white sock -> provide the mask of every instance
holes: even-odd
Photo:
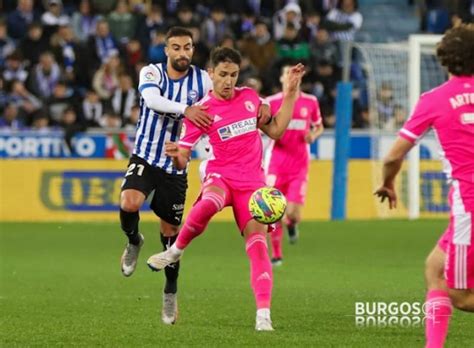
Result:
[[[175,243],[167,250],[170,250],[171,253],[176,256],[181,256],[183,252],[183,249],[179,249],[176,245],[176,243]]]
[[[270,309],[268,308],[262,308],[257,310],[257,317],[270,318]]]

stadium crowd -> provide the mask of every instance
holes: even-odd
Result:
[[[341,79],[341,42],[353,40],[363,21],[356,0],[318,0],[314,1],[254,0],[204,1],[186,0],[62,0],[4,0],[0,23],[0,128],[45,130],[53,128],[63,128],[73,132],[92,127],[107,127],[134,128],[138,117],[138,93],[136,88],[140,69],[148,63],[165,63],[165,34],[168,28],[176,25],[188,28],[193,32],[195,45],[193,64],[203,68],[208,64],[210,50],[217,45],[237,48],[243,54],[243,59],[239,83],[253,87],[264,96],[274,93],[279,85],[278,78],[281,66],[288,63],[303,62],[307,68],[302,89],[318,97],[326,128],[334,125],[334,104],[336,83]],[[367,96],[364,71],[355,59],[351,67],[351,79],[354,83],[353,104],[353,127],[364,127],[368,125]]]

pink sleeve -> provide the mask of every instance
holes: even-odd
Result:
[[[322,119],[320,111],[319,103],[317,99],[315,97],[314,102],[314,110],[311,116],[311,124],[315,126],[318,126],[322,124]]]
[[[410,118],[406,121],[404,125],[399,132],[399,136],[413,143],[417,142],[432,125],[435,115],[430,107],[430,103],[429,94],[421,97],[418,102]]]
[[[179,146],[181,147],[190,149],[194,147],[195,144],[199,141],[200,137],[204,134],[204,130],[200,128],[195,125],[190,121],[188,119],[184,119],[181,131],[181,137],[179,141]]]

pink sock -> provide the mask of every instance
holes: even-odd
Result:
[[[273,281],[272,276],[272,269],[270,259],[269,259],[265,236],[260,233],[253,233],[248,238],[246,242],[246,251],[250,261],[250,268],[251,284],[256,301],[257,309],[270,308]]]
[[[192,208],[183,226],[180,231],[177,239],[175,243],[176,247],[183,250],[192,240],[203,232],[213,215],[214,215],[224,207],[224,198],[220,195],[212,191],[210,192],[205,192],[202,197]]]
[[[448,330],[449,321],[452,314],[452,306],[451,301],[448,296],[448,292],[443,290],[429,290],[427,294],[426,303],[426,317],[425,326],[426,348],[442,348],[444,345]]]
[[[276,223],[275,225],[275,229],[270,233],[272,248],[272,254],[273,258],[282,258],[282,243],[283,231],[282,224],[280,223]]]

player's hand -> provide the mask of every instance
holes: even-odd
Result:
[[[382,186],[374,192],[374,196],[375,195],[380,198],[382,203],[387,199],[388,199],[389,207],[391,209],[396,208],[397,204],[397,196],[393,187],[393,185],[384,185],[386,186]]]
[[[211,114],[210,116],[205,110],[209,107],[202,105],[195,105],[191,106],[188,106],[185,110],[184,114],[187,119],[188,119],[194,124],[199,127],[205,128],[211,125],[213,121]]]
[[[299,91],[300,83],[301,85],[302,78],[305,73],[305,68],[303,64],[300,63],[291,67],[283,77],[283,93],[286,95],[292,95]]]
[[[257,117],[258,123],[258,127],[259,127],[268,123],[271,117],[271,115],[270,106],[265,104],[261,104],[259,108]]]
[[[179,153],[179,147],[178,143],[169,141],[165,141],[165,155],[173,158],[177,158]]]

